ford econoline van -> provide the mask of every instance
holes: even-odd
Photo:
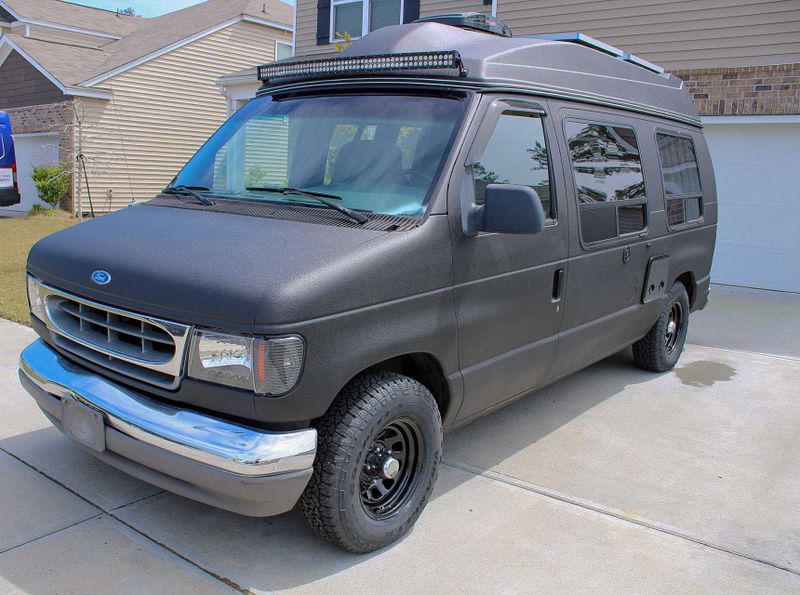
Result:
[[[714,177],[700,122],[682,82],[652,64],[580,34],[533,38],[515,37],[499,22],[476,15],[450,15],[372,32],[338,55],[286,60],[260,66],[261,91],[214,134],[167,187],[152,200],[48,236],[31,250],[26,271],[32,323],[40,338],[21,354],[20,380],[55,426],[100,459],[148,482],[211,505],[251,516],[283,514],[297,504],[318,535],[353,552],[368,552],[398,539],[412,527],[431,496],[441,455],[443,433],[631,346],[637,366],[658,373],[670,370],[681,356],[691,312],[706,306],[717,216]]]
[[[11,206],[20,203],[20,197],[17,179],[17,170],[13,138],[10,120],[7,113],[0,111],[0,207]]]

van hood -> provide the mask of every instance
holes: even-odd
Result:
[[[98,302],[175,321],[240,332],[251,332],[256,326],[275,325],[316,317],[359,306],[360,297],[351,291],[335,296],[317,295],[327,285],[321,277],[346,267],[356,247],[392,233],[198,210],[164,207],[142,204],[91,220],[44,238],[33,247],[28,258],[28,272],[52,286]],[[108,272],[112,281],[102,286],[92,282],[92,273],[99,270]]]

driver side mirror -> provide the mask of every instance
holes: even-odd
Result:
[[[534,189],[528,186],[505,184],[488,184],[485,189],[484,204],[476,209],[475,217],[478,231],[511,234],[533,234],[541,232],[545,226],[545,216],[540,198]]]

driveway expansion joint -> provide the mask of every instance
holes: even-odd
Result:
[[[678,528],[662,523],[641,518],[629,516],[620,511],[607,506],[557,491],[553,489],[509,476],[498,472],[464,463],[442,459],[441,464],[505,484],[526,491],[570,505],[576,506],[593,512],[690,542],[721,552],[774,568],[800,577],[800,570],[792,568],[721,545],[713,543],[692,535]]]
[[[685,344],[689,345],[689,344],[709,349],[745,355],[758,356],[775,359],[790,363],[800,364],[800,358],[786,355],[748,350],[723,347],[716,346],[694,341],[686,340]]]
[[[35,538],[6,550],[0,551],[1,554],[75,526],[100,517],[106,515],[127,527],[151,542],[167,551],[229,587],[241,593],[250,594],[251,591],[240,586],[231,580],[208,570],[189,558],[178,552],[127,522],[114,513],[114,511],[136,503],[164,492],[159,492],[104,512],[104,510],[84,496],[57,479],[49,475],[13,453],[1,447],[0,452],[4,453],[46,478],[96,509],[98,513],[92,517],[77,522],[45,535]]]

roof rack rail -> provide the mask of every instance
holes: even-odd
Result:
[[[661,75],[665,75],[667,70],[644,59],[587,35],[579,32],[569,32],[567,33],[545,34],[537,34],[525,35],[522,37],[575,43],[601,51],[617,58]]]

